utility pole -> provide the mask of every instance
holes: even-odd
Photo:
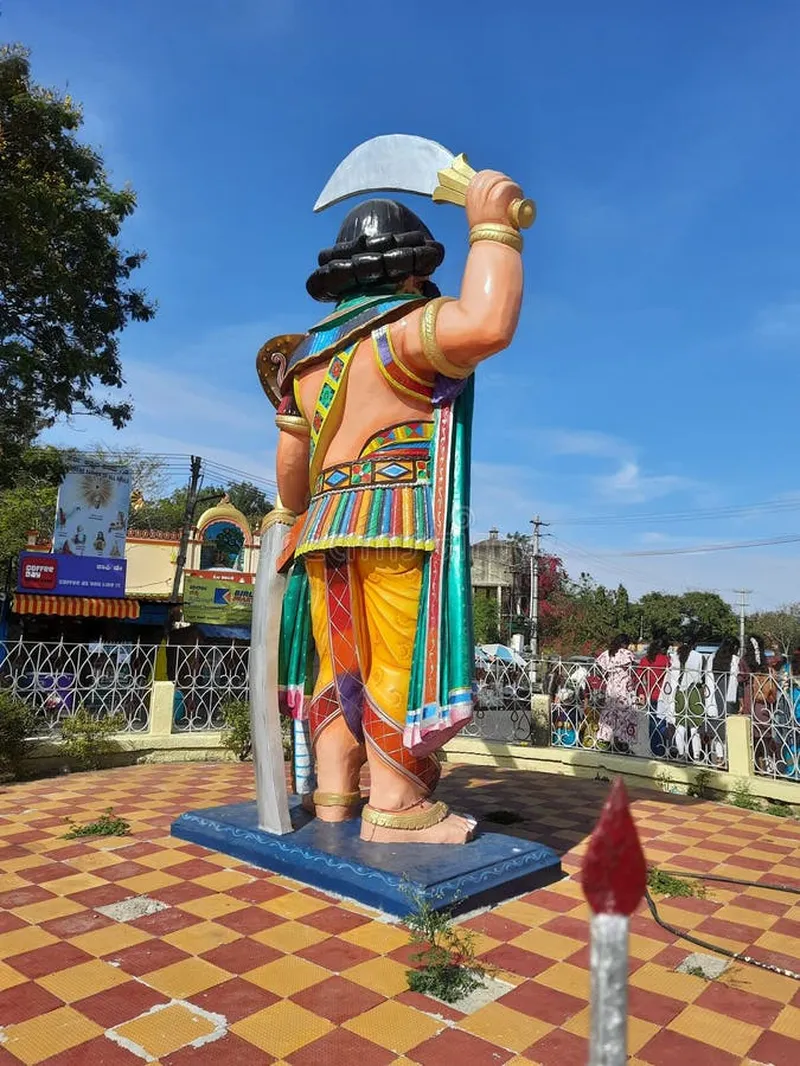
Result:
[[[740,647],[739,649],[740,655],[744,653],[745,645],[745,623],[747,603],[747,596],[753,591],[748,589],[733,590],[740,597],[739,610],[739,633]]]
[[[202,466],[202,461],[201,457],[191,456],[190,480],[187,492],[186,503],[175,569],[171,598],[171,606],[177,605],[183,571],[185,566],[189,539],[194,517]]]
[[[530,647],[532,663],[532,679],[535,680],[536,672],[536,660],[539,652],[538,633],[539,598],[539,571],[541,527],[549,524],[542,522],[538,515],[530,521],[533,527],[532,548],[530,559],[530,589],[529,612],[531,629],[530,638]]]

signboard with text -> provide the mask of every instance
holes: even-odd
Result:
[[[77,460],[70,465],[59,487],[52,552],[84,558],[124,559],[131,489],[131,474],[129,468]]]
[[[126,561],[122,559],[98,558],[26,552],[22,552],[19,558],[17,592],[94,597],[116,598],[123,597],[125,593]]]
[[[187,575],[184,582],[183,599],[183,617],[186,622],[222,625],[238,624],[249,625],[252,618],[253,585],[236,581]]]

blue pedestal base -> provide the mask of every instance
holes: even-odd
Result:
[[[308,816],[295,797],[292,804],[293,833],[280,836],[259,830],[255,802],[204,809],[183,814],[172,825],[173,836],[234,857],[402,918],[415,907],[409,895],[427,900],[435,909],[450,908],[455,914],[497,903],[555,880],[562,874],[558,853],[536,842],[486,831],[464,846],[405,844],[396,845],[365,843],[359,838],[359,819],[333,825]]]

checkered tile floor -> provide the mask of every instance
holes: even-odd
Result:
[[[185,809],[242,800],[252,794],[252,766],[221,764],[129,768],[0,788],[0,1064],[119,1066],[149,1061],[171,1066],[203,1063],[389,1066],[512,1066],[586,1063],[588,1023],[588,919],[575,872],[608,787],[605,783],[464,766],[448,767],[441,797],[480,816],[499,809],[518,811],[526,819],[512,829],[560,848],[568,878],[467,922],[478,935],[479,951],[514,988],[468,1017],[407,990],[408,940],[403,928],[377,921],[363,909],[168,836],[170,822]],[[738,964],[714,982],[674,971],[694,948],[664,933],[644,909],[631,920],[630,1036],[631,1063],[726,1066],[741,1062],[793,1066],[800,1062],[800,983]],[[650,863],[800,885],[800,824],[715,804],[643,792],[635,796],[634,812]],[[660,906],[665,919],[704,938],[796,970],[800,956],[800,897],[757,888],[718,886],[704,899],[675,900]],[[110,805],[133,825],[131,837],[64,841],[65,817],[90,821]],[[145,896],[166,906],[143,917],[121,922],[98,910],[133,896]]]

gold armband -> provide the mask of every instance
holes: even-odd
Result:
[[[456,365],[446,358],[439,345],[436,338],[436,321],[439,311],[444,303],[449,302],[453,298],[439,297],[428,302],[423,309],[420,324],[420,337],[423,355],[428,362],[439,374],[452,379],[461,380],[467,378],[474,372],[473,368]]]
[[[479,241],[493,241],[508,246],[520,254],[523,247],[523,239],[517,230],[510,226],[497,223],[483,223],[475,226],[470,230],[469,239],[470,246]]]
[[[275,507],[264,517],[261,526],[261,532],[262,536],[271,526],[279,523],[291,527],[296,522],[297,516],[295,513],[284,506],[278,495],[276,495]]]
[[[298,435],[310,436],[310,425],[304,417],[296,415],[282,414],[278,414],[275,419],[276,426],[280,429]]]

